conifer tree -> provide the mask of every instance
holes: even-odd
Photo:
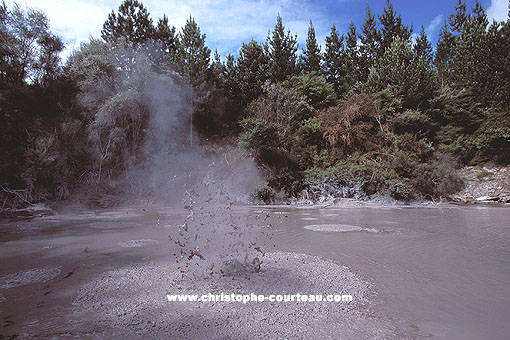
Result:
[[[382,90],[389,89],[394,95],[399,96],[403,99],[404,108],[419,109],[426,109],[428,106],[428,101],[434,97],[436,91],[434,74],[429,64],[424,57],[414,58],[411,47],[408,42],[397,37],[392,44],[386,51],[383,57],[379,58],[375,66],[371,71],[365,87],[365,91],[374,93]]]
[[[203,83],[208,80],[207,77],[209,72],[210,54],[210,49],[205,44],[206,35],[201,33],[200,29],[195,20],[195,19],[190,16],[179,35],[178,58],[179,67],[182,73],[188,80],[192,86],[196,89]]]
[[[226,81],[225,77],[226,69],[225,64],[221,61],[221,57],[217,49],[215,49],[215,53],[214,53],[212,62],[210,68],[211,81],[215,88],[218,89],[223,89],[225,85]]]
[[[346,73],[344,82],[345,82],[344,87],[351,93],[358,93],[358,89],[360,84],[360,61],[357,37],[356,27],[352,21],[351,21],[348,34],[347,35],[345,51],[345,61]]]
[[[159,41],[162,45],[163,49],[172,56],[174,56],[176,52],[177,48],[177,43],[178,43],[176,35],[176,31],[175,26],[170,27],[168,22],[168,18],[164,13],[163,18],[159,18],[157,25],[155,29],[154,38],[157,42]]]
[[[446,21],[440,31],[439,38],[437,43],[436,52],[434,60],[434,64],[438,73],[439,78],[442,88],[451,83],[453,74],[453,63],[455,59],[456,53],[456,40],[454,35],[449,30]]]
[[[312,21],[310,22],[307,35],[306,46],[300,59],[300,68],[301,72],[305,73],[309,73],[314,72],[318,74],[321,69],[321,56],[320,47],[317,42],[316,38],[315,31]]]
[[[455,32],[459,34],[462,33],[464,25],[467,19],[466,12],[466,5],[464,1],[462,0],[458,0],[455,13],[450,15],[449,18],[449,22],[453,32]]]
[[[345,66],[345,57],[344,42],[343,44],[344,37],[339,35],[334,24],[331,29],[330,35],[326,37],[325,51],[323,56],[324,62],[324,76],[326,80],[332,87],[338,97],[343,97],[347,90],[343,85],[344,78],[346,73]]]
[[[378,30],[377,25],[374,14],[373,14],[370,9],[367,5],[365,19],[362,28],[362,32],[359,36],[361,42],[360,49],[360,65],[361,81],[365,82],[368,77],[369,70],[374,64],[376,60],[378,54],[380,39],[380,33]]]
[[[431,43],[429,41],[423,25],[421,27],[420,33],[415,42],[413,49],[415,56],[423,56],[425,57],[427,61],[431,62],[433,54],[432,47]]]
[[[264,52],[264,48],[253,39],[247,44],[243,43],[237,61],[237,65],[238,87],[242,98],[240,98],[242,105],[246,105],[253,100],[259,97],[263,92],[263,84],[269,79],[268,75],[269,65],[268,67],[269,58]]]
[[[119,7],[117,15],[113,10],[109,15],[107,21],[103,24],[103,28],[101,32],[103,39],[107,42],[114,42],[121,38],[125,39],[132,44],[140,44],[146,42],[154,38],[154,27],[148,11],[142,3],[137,0],[125,0]]]
[[[205,44],[206,35],[201,33],[199,26],[194,19],[190,16],[179,34],[179,44],[177,52],[177,64],[180,72],[190,85],[190,90],[188,94],[188,101],[190,105],[190,145],[193,145],[193,125],[198,119],[201,130],[205,130],[209,129],[212,119],[211,115],[209,114],[211,107],[208,103],[211,99],[211,93],[208,87],[208,82],[210,79],[210,50]]]
[[[381,30],[379,56],[382,56],[384,53],[386,48],[390,46],[395,38],[398,37],[405,41],[409,41],[413,29],[406,26],[402,24],[402,19],[400,15],[396,13],[390,0],[387,0],[386,7],[383,11],[383,14],[378,17],[382,26]]]
[[[473,94],[481,100],[489,99],[490,95],[487,91],[489,83],[491,65],[488,64],[492,53],[497,53],[489,43],[490,38],[487,31],[488,21],[485,11],[478,1],[473,9],[473,13],[467,16],[462,29],[462,33],[457,37],[457,55],[454,64],[454,73],[457,84],[462,87],[469,87]]]
[[[272,34],[267,36],[267,42],[265,46],[266,52],[269,57],[269,73],[273,82],[281,82],[296,74],[297,44],[297,37],[291,35],[290,31],[285,32],[285,28],[282,22],[282,18],[279,14]]]

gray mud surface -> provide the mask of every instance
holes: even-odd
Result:
[[[363,232],[376,233],[380,233],[381,231],[375,228],[363,227],[351,225],[339,224],[323,224],[319,225],[308,225],[303,228],[313,231],[322,232]]]
[[[373,313],[371,306],[375,297],[368,282],[361,279],[347,268],[321,258],[295,253],[275,252],[266,254],[263,258],[263,267],[259,273],[197,279],[183,278],[173,265],[165,261],[142,263],[106,272],[82,287],[74,301],[73,318],[80,319],[89,318],[83,328],[96,330],[94,336],[100,338],[160,338],[183,339],[187,338],[204,339],[354,339],[400,339],[399,331]],[[168,302],[165,294],[208,294],[221,294],[288,294],[349,294],[353,296],[353,302],[247,302]]]
[[[189,212],[182,210],[142,204],[93,211],[79,207],[71,207],[54,215],[18,220],[0,220],[0,339],[302,339],[396,339],[409,338],[396,326],[397,322],[382,314],[377,307],[382,303],[373,284],[339,263],[296,252],[283,252],[271,243],[263,247],[267,252],[261,258],[262,264],[258,273],[242,271],[224,276],[218,273],[208,276],[200,270],[183,274],[172,253],[177,249],[168,236],[175,232]],[[166,294],[219,294],[341,294],[352,294],[353,302],[250,302],[246,304],[239,302],[168,302]],[[240,208],[239,214],[252,216],[255,223],[280,226],[287,214]]]

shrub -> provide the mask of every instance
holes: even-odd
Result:
[[[385,184],[388,192],[391,197],[397,200],[405,201],[409,201],[413,199],[414,195],[413,193],[414,189],[409,181],[405,179],[399,179],[395,178],[386,181]]]
[[[248,117],[261,119],[278,125],[280,128],[280,135],[286,137],[285,140],[294,132],[298,129],[301,121],[311,117],[313,109],[306,101],[305,98],[294,91],[285,88],[279,84],[271,84],[267,83],[264,87],[264,94],[256,100],[250,103],[246,109]]]
[[[298,138],[301,145],[306,145],[323,146],[324,144],[321,127],[319,121],[314,117],[302,121],[298,130],[297,133]]]
[[[398,134],[411,133],[415,135],[418,139],[430,136],[431,128],[431,122],[429,117],[423,113],[417,110],[408,110],[396,116],[392,121],[393,131]]]
[[[276,194],[275,190],[269,186],[267,182],[265,182],[257,187],[254,194],[254,200],[256,201],[260,200],[267,204],[269,204],[273,202],[275,198]]]
[[[344,151],[345,154],[351,154],[356,151],[364,153],[366,152],[379,150],[384,142],[382,137],[383,129],[380,118],[380,111],[372,95],[360,94],[351,97],[340,106],[331,107],[318,113],[318,119],[323,131],[323,137],[331,147],[337,147]]]
[[[304,75],[294,76],[283,85],[292,90],[293,90],[301,96],[305,98],[305,101],[315,109],[322,109],[335,104],[336,102],[336,97],[330,85],[325,80],[325,79],[313,72]]]
[[[241,128],[242,126],[243,131],[239,138],[239,143],[240,147],[253,150],[258,153],[263,149],[267,149],[279,146],[279,135],[278,137],[279,126],[274,123],[268,122],[262,119],[250,118],[245,118],[240,123]]]

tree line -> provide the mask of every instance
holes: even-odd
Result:
[[[124,0],[116,11],[112,11],[103,26],[100,38],[87,41],[63,63],[58,56],[64,47],[61,39],[50,31],[46,16],[38,10],[0,5],[0,126],[2,163],[0,173],[4,202],[22,202],[67,198],[79,186],[88,183],[103,185],[123,174],[128,167],[144,161],[151,110],[147,102],[147,89],[156,79],[171,79],[181,90],[190,112],[181,112],[176,119],[184,121],[175,132],[176,145],[187,146],[189,138],[182,130],[191,115],[193,131],[200,137],[233,137],[239,141],[238,146],[254,156],[267,178],[254,195],[264,201],[304,196],[318,199],[325,195],[365,198],[387,196],[402,200],[445,197],[463,187],[454,166],[491,161],[505,163],[510,162],[510,115],[508,110],[510,97],[510,25],[508,21],[489,23],[486,12],[478,2],[470,10],[459,0],[455,10],[444,23],[434,50],[423,27],[413,36],[414,28],[405,25],[389,0],[381,14],[377,15],[367,7],[363,24],[358,28],[352,22],[345,36],[333,26],[321,50],[311,20],[305,46],[298,52],[297,36],[286,29],[280,14],[264,42],[251,41],[243,43],[237,56],[212,54],[196,21],[190,16],[180,31],[169,24],[166,14],[154,24],[147,9],[139,0]]]

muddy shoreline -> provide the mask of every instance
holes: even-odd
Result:
[[[182,279],[173,265],[166,262],[154,262],[139,264],[104,273],[101,277],[83,286],[74,302],[74,316],[92,311],[97,321],[87,321],[84,328],[95,329],[95,336],[99,338],[158,338],[169,337],[175,339],[195,338],[200,339],[278,339],[301,338],[344,339],[398,339],[403,337],[396,328],[375,313],[372,308],[376,296],[370,283],[360,278],[345,267],[316,257],[295,253],[275,252],[266,254],[263,267],[258,274],[219,277],[196,280]],[[164,294],[205,294],[210,292],[216,294],[224,293],[247,294],[291,294],[299,292],[303,294],[353,294],[353,302],[323,303],[287,302],[283,303],[265,302],[260,303],[216,302],[199,303],[181,302],[167,302]]]
[[[274,246],[268,244],[259,273],[183,279],[171,255],[169,233],[187,212],[182,209],[169,209],[165,206],[142,203],[137,205],[106,209],[90,210],[77,206],[40,216],[1,222],[0,256],[4,265],[0,270],[0,317],[3,324],[0,330],[0,337],[10,339],[65,339],[69,338],[92,339],[190,338],[235,339],[271,338],[276,339],[318,337],[328,339],[399,339],[408,338],[388,317],[379,313],[375,307],[379,302],[376,288],[370,281],[338,263],[313,256],[269,249]],[[168,293],[178,294],[186,292],[193,294],[210,291],[214,293],[259,294],[349,294],[353,296],[353,302],[323,303],[223,303],[170,303],[165,298]],[[275,225],[284,217],[276,212],[260,212],[257,206],[249,210],[256,218]]]

